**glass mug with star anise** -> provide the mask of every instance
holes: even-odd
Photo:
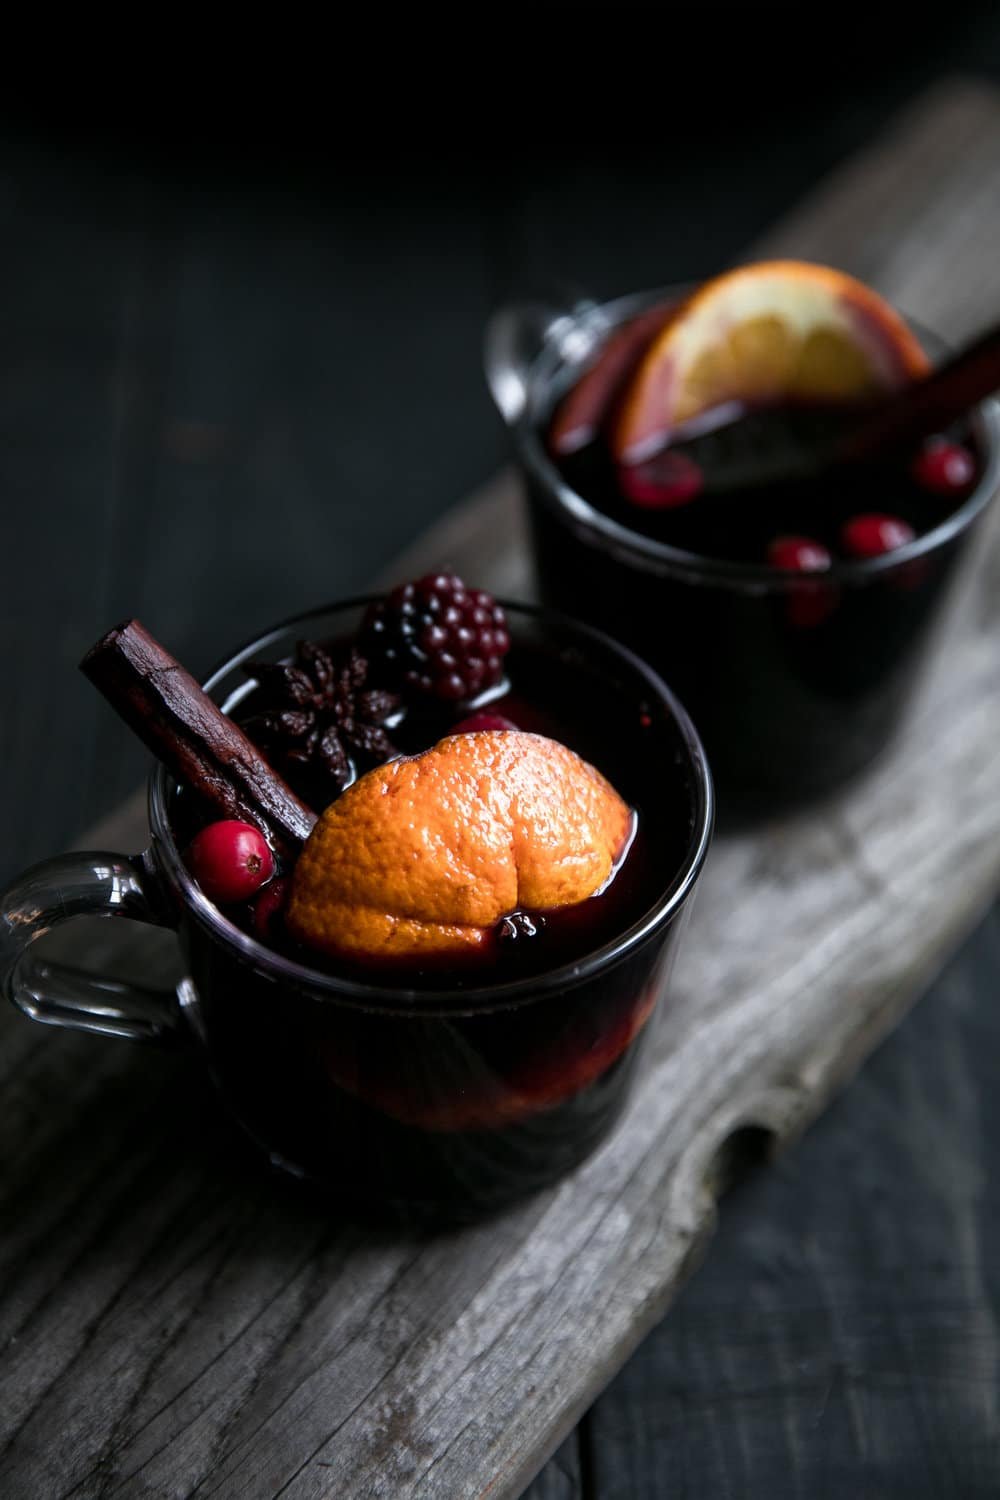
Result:
[[[0,897],[0,979],[10,999],[35,1020],[121,1037],[181,1041],[206,1059],[225,1102],[272,1166],[332,1190],[343,1208],[425,1219],[474,1218],[549,1184],[588,1155],[605,1136],[626,1102],[711,838],[712,787],[698,738],[683,709],[646,664],[599,632],[543,611],[510,605],[497,644],[510,647],[501,681],[473,702],[474,727],[512,727],[557,738],[604,771],[638,817],[638,834],[611,886],[534,934],[525,927],[501,934],[489,969],[474,974],[439,966],[417,975],[331,965],[290,942],[264,901],[227,905],[210,901],[192,874],[186,852],[205,814],[195,795],[160,766],[152,774],[149,793],[150,845],[143,855],[72,854],[29,870]],[[327,797],[371,762],[424,749],[460,726],[471,705],[445,697],[417,712],[369,677],[364,646],[379,634],[377,603],[358,601],[307,615],[272,631],[231,656],[204,684],[211,698],[252,733],[300,796]],[[30,945],[55,922],[82,913],[124,916],[177,929],[187,972],[176,991],[150,992],[47,963]]]

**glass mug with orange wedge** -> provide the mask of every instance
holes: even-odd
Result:
[[[444,574],[402,587],[383,599],[345,603],[280,626],[233,654],[201,688],[134,620],[114,629],[86,657],[82,668],[160,758],[149,784],[150,846],[144,855],[70,854],[27,871],[1,897],[0,972],[7,995],[34,1020],[122,1037],[180,1040],[207,1061],[225,1102],[272,1165],[331,1191],[338,1210],[398,1218],[463,1221],[497,1209],[556,1180],[595,1149],[623,1109],[707,852],[713,820],[712,784],[696,732],[675,698],[643,661],[595,630],[531,608],[501,605]],[[187,972],[177,991],[155,995],[44,962],[32,942],[64,917],[85,914],[124,916],[177,929]]]
[[[496,403],[508,424],[526,481],[535,568],[542,602],[574,613],[627,642],[669,680],[691,713],[706,745],[724,814],[766,815],[837,788],[866,766],[889,742],[903,718],[954,568],[997,487],[1000,423],[992,400],[915,447],[847,465],[832,458],[860,415],[930,370],[931,338],[914,330],[872,290],[841,272],[801,262],[769,262],[740,268],[692,289],[652,292],[562,312],[532,303],[500,310],[487,329],[486,368]]]

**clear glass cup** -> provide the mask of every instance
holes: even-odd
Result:
[[[672,684],[694,719],[711,762],[722,814],[759,818],[835,790],[864,768],[893,740],[922,671],[959,557],[975,536],[1000,479],[1000,406],[989,400],[972,415],[973,433],[983,464],[975,490],[934,527],[890,554],[862,561],[837,562],[824,574],[806,577],[768,566],[701,555],[647,537],[599,511],[567,484],[546,451],[545,433],[553,407],[609,332],[647,309],[679,299],[687,289],[674,287],[562,310],[534,303],[501,308],[486,330],[485,364],[494,399],[507,424],[526,486],[534,563],[541,602],[587,620],[630,645]],[[932,353],[940,346],[927,334],[924,341]]]
[[[559,968],[521,978],[497,975],[473,988],[419,989],[325,973],[257,941],[205,898],[185,866],[176,829],[177,788],[162,767],[153,770],[149,788],[149,847],[141,856],[80,852],[49,861],[18,877],[0,899],[0,979],[9,998],[34,1020],[115,1036],[181,1042],[207,1064],[228,1106],[273,1166],[334,1191],[340,1207],[393,1218],[467,1219],[492,1211],[559,1178],[599,1144],[622,1109],[653,1012],[660,1000],[707,850],[713,823],[713,787],[698,737],[683,709],[657,676],[634,655],[596,631],[548,613],[510,605],[510,679],[552,682],[551,692],[581,706],[596,746],[616,744],[621,794],[638,807],[651,842],[648,881],[624,928]],[[85,914],[124,916],[177,929],[187,974],[176,992],[151,993],[47,963],[32,948],[33,940],[67,917]],[[215,671],[205,686],[230,711],[247,689],[244,663],[289,656],[298,638],[338,639],[356,629],[366,600],[302,616],[245,646]]]

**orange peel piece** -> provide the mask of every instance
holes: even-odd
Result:
[[[320,951],[354,960],[417,959],[423,955],[469,952],[482,944],[501,917],[517,908],[548,909],[576,904],[595,894],[608,881],[629,837],[632,811],[604,777],[567,747],[543,736],[516,731],[487,731],[449,736],[421,755],[396,760],[370,771],[327,808],[304,846],[293,874],[286,923],[294,938]]]

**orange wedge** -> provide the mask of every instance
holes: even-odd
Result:
[[[915,336],[892,307],[867,286],[842,272],[803,261],[769,261],[742,267],[704,283],[681,306],[646,351],[625,389],[613,435],[613,451],[620,462],[637,462],[671,441],[676,433],[730,403],[754,406],[799,402],[837,402],[861,400],[898,387],[927,372],[930,364]]]

